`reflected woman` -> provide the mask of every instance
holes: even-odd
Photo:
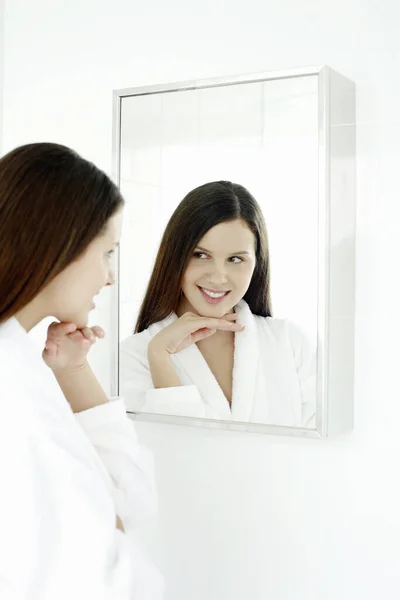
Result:
[[[315,427],[316,397],[316,371],[315,350],[298,327],[286,319],[272,318],[270,295],[270,269],[267,233],[261,209],[255,199],[243,186],[226,181],[205,184],[191,191],[178,206],[166,227],[133,335],[121,343],[121,392],[129,411],[164,414],[289,426]]]

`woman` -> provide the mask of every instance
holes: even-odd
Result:
[[[86,356],[93,343],[105,334],[99,327],[87,327],[88,313],[93,307],[93,297],[114,280],[111,258],[119,241],[123,200],[118,190],[104,173],[65,146],[40,142],[18,148],[0,159],[0,437],[2,488],[0,503],[0,598],[21,600],[88,599],[154,600],[161,597],[149,575],[153,569],[141,556],[134,543],[135,524],[156,507],[150,457],[139,446],[121,400],[109,402],[86,361]],[[43,357],[37,356],[27,332],[48,315],[59,321],[50,326]]]
[[[135,334],[123,342],[121,348],[121,386],[128,410],[290,426],[315,427],[316,386],[314,350],[300,330],[287,320],[272,318],[270,296],[270,271],[267,235],[261,210],[254,198],[243,186],[224,181],[206,184],[191,191],[178,206],[166,227],[137,323]]]

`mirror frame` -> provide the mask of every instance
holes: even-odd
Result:
[[[351,81],[325,66],[243,75],[121,89],[113,91],[112,179],[120,186],[121,111],[123,98],[177,91],[191,90],[309,76],[318,77],[318,288],[317,341],[317,406],[316,429],[298,428],[246,422],[246,423],[147,413],[127,413],[135,420],[258,433],[321,439],[349,431],[353,428],[354,344],[355,251],[355,86]],[[111,396],[119,396],[119,298],[119,251],[116,257],[116,282],[112,296],[111,359]],[[332,249],[341,239],[346,241],[346,260],[347,277],[344,283]],[[341,300],[341,312],[337,315],[332,302],[332,295],[340,295],[345,283],[346,292]],[[339,335],[332,335],[334,325],[338,325]]]

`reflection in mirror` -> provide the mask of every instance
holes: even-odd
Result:
[[[129,411],[308,428],[316,428],[316,398],[318,223],[318,79],[315,75],[198,89],[130,96],[121,100],[120,186],[127,203],[120,253],[120,390]]]

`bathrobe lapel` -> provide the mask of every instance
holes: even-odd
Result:
[[[217,413],[220,419],[240,421],[250,421],[256,392],[258,363],[259,357],[259,343],[255,318],[251,312],[246,302],[242,301],[234,308],[239,315],[238,322],[246,326],[243,332],[235,334],[234,364],[233,371],[232,402],[231,407],[216,379],[196,344],[191,345],[180,353],[172,355],[173,362],[180,368],[184,370],[197,387],[204,401],[209,405],[213,412]],[[173,313],[163,321],[154,325],[159,331],[177,319],[177,315]]]
[[[196,344],[192,345],[180,352],[171,356],[173,362],[178,368],[183,370],[198,389],[203,399],[216,415],[216,417],[225,420],[231,420],[232,418],[230,406],[222,390],[208,365]],[[172,323],[179,317],[173,312],[169,317],[162,321],[153,325],[157,332]]]
[[[242,301],[235,307],[235,312],[239,314],[238,322],[246,326],[242,332],[235,334],[235,347],[234,356],[233,379],[232,401],[231,416],[232,420],[245,422],[250,421],[256,392],[258,366],[259,358],[259,341],[255,318],[251,312],[246,302]]]

